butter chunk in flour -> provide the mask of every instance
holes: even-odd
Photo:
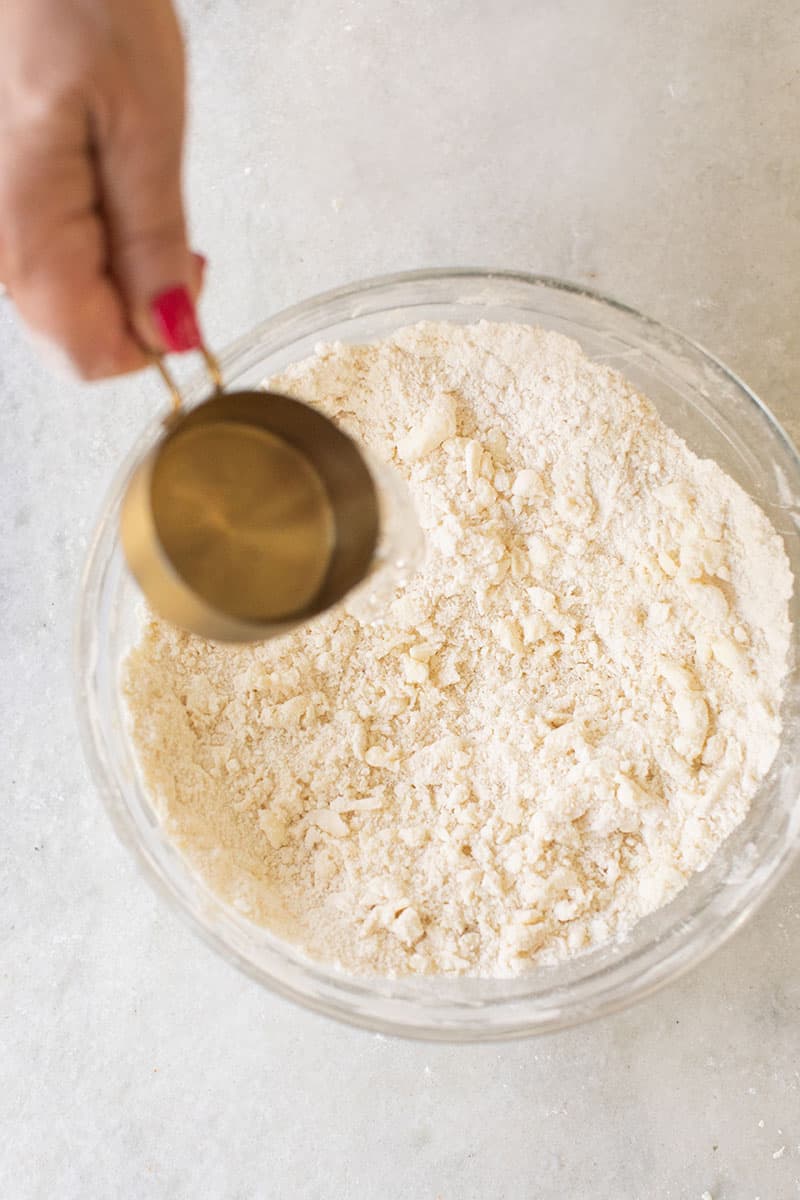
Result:
[[[375,624],[361,624],[357,606],[345,607],[278,641],[243,647],[209,645],[153,620],[127,662],[125,684],[142,771],[170,834],[211,887],[249,916],[317,956],[359,973],[509,975],[601,945],[674,896],[741,820],[778,747],[782,679],[787,661],[791,575],[782,542],[758,507],[714,462],[699,460],[620,375],[585,358],[575,342],[532,327],[483,323],[475,325],[420,324],[370,346],[330,344],[269,382],[320,407],[406,479],[427,541],[427,562]]]

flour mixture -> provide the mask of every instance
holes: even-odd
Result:
[[[152,620],[127,664],[125,684],[144,776],[170,834],[211,887],[249,916],[318,957],[359,973],[509,975],[601,945],[674,896],[742,819],[778,747],[781,688],[789,640],[790,569],[780,539],[762,512],[716,464],[698,459],[621,376],[586,359],[571,340],[530,327],[481,323],[477,325],[421,324],[368,346],[326,345],[269,383],[320,407],[405,477],[427,539],[425,567],[389,604],[382,623],[362,624],[357,609],[332,612],[282,640],[246,647],[212,646]]]

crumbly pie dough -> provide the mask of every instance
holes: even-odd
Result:
[[[405,477],[427,541],[426,563],[373,624],[364,623],[355,603],[279,640],[244,648],[207,644],[153,619],[126,665],[125,684],[143,774],[170,833],[209,885],[250,917],[317,956],[359,973],[509,975],[601,945],[674,896],[743,817],[777,750],[792,580],[782,542],[763,513],[715,463],[697,458],[619,374],[584,357],[577,343],[537,328],[483,323],[476,325],[420,324],[372,345],[325,344],[269,384],[318,405]]]

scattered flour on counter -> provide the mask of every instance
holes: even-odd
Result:
[[[420,324],[370,346],[330,344],[269,382],[319,407],[398,470],[408,484],[428,544],[425,566],[389,604],[381,624],[361,624],[356,606],[334,611],[280,640],[243,648],[208,644],[154,619],[126,664],[125,687],[143,773],[170,835],[211,887],[249,916],[318,957],[359,973],[509,975],[598,946],[674,896],[742,819],[779,746],[781,687],[788,653],[791,574],[781,540],[758,507],[715,463],[698,459],[621,376],[587,359],[572,340],[527,326],[481,323],[476,325]]]

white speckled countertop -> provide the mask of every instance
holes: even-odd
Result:
[[[4,1200],[289,1200],[701,1200],[785,1200],[800,1195],[800,871],[796,868],[744,932],[691,975],[630,1012],[542,1040],[485,1048],[417,1046],[338,1027],[270,997],[199,944],[141,881],[100,808],[77,745],[70,688],[70,630],[81,559],[104,490],[135,432],[156,406],[157,384],[135,380],[90,389],[53,380],[28,348],[6,303],[0,306],[0,684],[4,835],[0,843],[0,1192]],[[684,330],[728,362],[799,435],[797,326],[800,309],[799,8],[790,0],[755,6],[747,0],[609,0],[605,3],[455,0],[185,0],[193,74],[189,190],[197,246],[211,257],[205,324],[218,347],[273,311],[322,289],[369,274],[429,265],[482,264],[543,272],[590,284]]]

